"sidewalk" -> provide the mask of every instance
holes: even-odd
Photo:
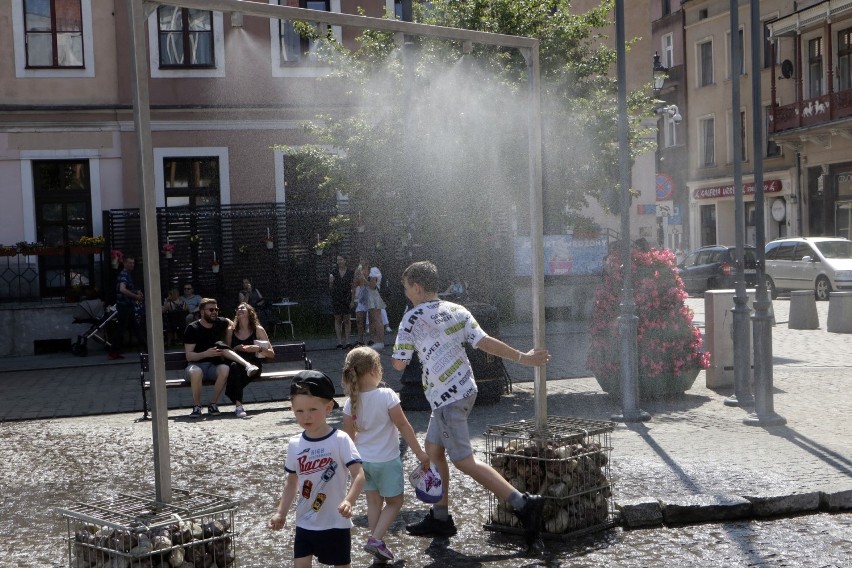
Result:
[[[852,508],[852,351],[852,336],[825,332],[828,302],[817,303],[822,329],[809,331],[787,329],[788,300],[782,298],[773,304],[777,323],[772,329],[774,360],[774,409],[787,420],[787,425],[768,428],[743,425],[747,410],[725,406],[722,402],[733,390],[707,390],[703,372],[683,398],[643,403],[639,406],[652,415],[651,421],[641,424],[616,424],[612,436],[612,475],[616,480],[616,500],[628,523],[680,522],[746,516]],[[0,422],[124,413],[130,425],[142,415],[137,360],[110,361],[95,349],[87,358],[47,356],[0,360]],[[620,412],[620,401],[607,397],[584,368],[587,340],[585,324],[557,322],[547,326],[547,341],[555,360],[547,369],[547,415],[605,420]],[[470,418],[476,451],[485,449],[483,434],[489,426],[534,418],[532,372],[507,361],[507,368],[514,381],[514,392],[492,405],[478,404]],[[289,406],[282,401],[282,384],[273,382],[248,387],[247,411],[279,416]],[[344,353],[335,349],[333,340],[308,342],[309,355],[315,367],[338,381]],[[190,403],[188,388],[169,391],[170,422],[181,419]],[[521,349],[531,346],[529,326],[516,325],[501,329],[501,337]],[[384,351],[386,382],[398,390],[400,376],[389,367],[390,348]],[[417,432],[424,432],[429,413],[412,411],[409,417]],[[696,311],[695,324],[704,327],[703,300],[690,298],[689,305]],[[252,435],[244,421],[222,423],[227,427]],[[261,414],[255,428],[270,418]],[[295,426],[284,416],[289,431]]]

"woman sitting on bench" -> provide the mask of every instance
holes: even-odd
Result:
[[[270,344],[267,333],[260,323],[253,307],[246,302],[242,302],[237,308],[234,324],[229,327],[226,336],[226,343],[247,361],[261,368],[265,358],[274,359],[276,354]],[[229,375],[225,394],[236,406],[235,413],[238,418],[246,418],[246,413],[242,403],[244,387],[257,375],[248,376],[244,366],[237,362],[231,362]]]

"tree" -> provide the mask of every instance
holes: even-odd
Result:
[[[420,245],[442,253],[452,262],[479,263],[493,246],[494,225],[515,207],[523,233],[528,202],[527,67],[523,55],[516,49],[476,45],[466,54],[460,44],[432,38],[412,38],[413,45],[396,46],[393,34],[370,31],[361,34],[361,46],[354,54],[335,46],[327,46],[325,58],[335,71],[331,80],[344,79],[355,112],[347,116],[327,117],[308,128],[320,143],[339,149],[334,155],[314,148],[292,149],[309,163],[306,176],[322,171],[323,188],[333,187],[348,195],[363,219],[378,225],[401,247]],[[584,14],[571,14],[570,2],[531,0],[436,0],[427,6],[415,4],[415,22],[540,38],[545,232],[562,232],[568,211],[581,209],[592,197],[614,213],[618,213],[618,157],[615,80],[608,75],[615,61],[615,50],[603,46],[601,30],[610,24],[611,0]],[[630,96],[634,152],[641,152],[639,118],[650,114],[651,100],[639,92]]]

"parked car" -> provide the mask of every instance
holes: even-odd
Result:
[[[831,291],[852,291],[852,240],[836,237],[794,237],[774,240],[766,245],[766,264],[767,286],[775,299],[779,290],[814,290],[817,300],[828,300]]]
[[[715,245],[702,247],[688,254],[684,261],[678,265],[678,270],[688,293],[693,294],[703,294],[706,290],[719,289],[731,289],[735,287],[736,272],[734,259],[736,250],[734,246]],[[747,287],[754,287],[756,282],[755,260],[756,258],[754,246],[746,245],[744,249],[744,273]]]

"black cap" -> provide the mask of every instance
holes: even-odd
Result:
[[[290,394],[304,394],[297,391],[307,388],[311,395],[333,401],[334,403],[334,408],[340,408],[339,404],[334,400],[335,392],[335,387],[333,381],[326,375],[320,371],[310,370],[305,370],[299,372],[294,378],[291,384]]]

